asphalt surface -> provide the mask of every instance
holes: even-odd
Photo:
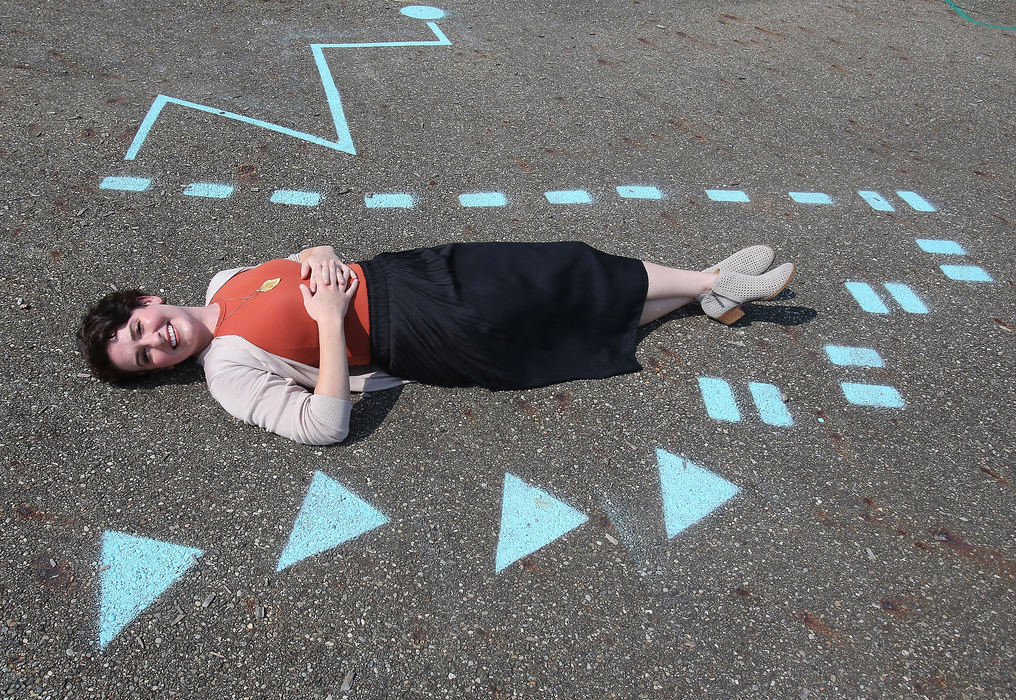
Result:
[[[309,44],[435,40],[424,20],[403,16],[397,3],[4,3],[0,119],[3,123],[2,306],[0,697],[561,697],[1013,697],[1016,564],[1013,445],[1016,211],[1013,155],[1016,30],[1012,2],[962,2],[966,19],[944,1],[527,3],[445,3],[438,26],[452,44],[327,50],[357,155],[176,104],[166,106],[134,160],[124,158],[151,104],[160,93],[333,140],[336,132]],[[698,270],[744,245],[766,241],[800,267],[789,291],[728,329],[689,307],[644,333],[638,349],[642,373],[515,393],[412,386],[359,399],[348,445],[307,448],[233,420],[209,397],[197,367],[126,390],[89,379],[72,339],[82,307],[111,288],[145,287],[181,304],[199,304],[212,273],[328,242],[353,261],[384,251],[455,241],[577,240],[618,253]],[[103,645],[101,582],[120,566],[102,553],[109,532],[201,550],[176,580]],[[316,472],[325,474],[388,516],[388,523],[276,573],[276,565]],[[589,521],[496,573],[495,566],[506,472],[589,516]],[[684,457],[739,487],[737,495],[671,539],[665,532],[657,449]],[[752,405],[747,382],[771,383],[785,395],[793,426],[767,426]],[[696,379],[725,379],[738,397],[739,423],[709,418]],[[891,385],[906,404],[899,409],[852,405],[840,382]],[[876,349],[882,368],[836,366],[826,357],[827,344]],[[863,281],[879,292],[890,313],[866,313],[844,286]],[[883,282],[904,282],[929,311],[909,314],[886,293]],[[364,198],[377,193],[411,193],[411,209],[367,208]],[[505,207],[463,208],[460,193],[504,192]],[[951,280],[942,264],[979,265],[992,282]],[[272,203],[278,189],[318,192],[316,207]],[[193,181],[232,186],[221,200],[182,194]],[[589,204],[551,205],[545,191],[588,190]],[[107,176],[150,179],[144,192],[100,188]],[[924,252],[916,239],[955,240],[965,255]],[[655,186],[663,199],[623,198],[615,186]],[[713,202],[708,189],[743,190],[748,203]],[[825,193],[832,204],[798,204],[789,192]],[[857,191],[878,191],[894,211],[877,211]],[[896,192],[917,192],[935,211],[913,209]]]

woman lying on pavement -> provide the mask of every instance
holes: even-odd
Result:
[[[706,314],[728,325],[743,316],[742,303],[775,297],[789,283],[795,268],[790,262],[768,271],[775,255],[769,246],[751,246],[698,273],[600,252],[582,243],[464,243],[380,255],[359,264],[344,265],[330,246],[313,247],[284,259],[218,272],[209,283],[204,306],[174,306],[138,290],[110,293],[87,311],[77,336],[81,351],[97,377],[111,382],[170,368],[191,357],[202,365],[211,393],[232,416],[305,444],[331,444],[343,441],[349,431],[350,392],[387,389],[411,380],[441,386],[481,385],[493,390],[530,388],[572,380],[600,378],[640,370],[634,355],[637,329],[698,298]]]

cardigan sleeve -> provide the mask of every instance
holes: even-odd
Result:
[[[212,396],[234,417],[303,444],[324,445],[339,443],[348,435],[352,403],[346,400],[312,393],[291,379],[283,377],[271,371],[232,359],[224,359],[211,356],[205,358],[206,379]]]

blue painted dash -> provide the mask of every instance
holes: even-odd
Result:
[[[859,190],[858,193],[871,207],[877,211],[890,212],[895,211],[895,208],[883,197],[878,192],[866,190]]]
[[[222,184],[202,182],[196,182],[190,184],[183,192],[184,195],[208,198],[227,198],[233,194],[234,190],[232,186]]]
[[[943,239],[914,239],[918,246],[925,252],[937,254],[966,255],[965,249],[957,242],[953,240]]]
[[[698,522],[735,496],[741,490],[738,486],[702,467],[662,449],[656,449],[665,526],[667,538],[672,538],[690,526]]]
[[[459,200],[462,207],[501,207],[506,206],[507,202],[505,195],[500,192],[476,192],[474,193],[467,193],[459,195]]]
[[[758,382],[749,382],[749,388],[763,423],[779,427],[787,427],[792,426],[794,422],[782,398],[782,393],[777,386],[771,384]]]
[[[663,194],[658,188],[650,186],[638,186],[631,185],[627,186],[617,186],[615,191],[623,198],[646,199],[651,199],[658,200],[663,198]]]
[[[862,384],[843,382],[841,388],[847,400],[851,403],[856,405],[893,408],[903,408],[905,404],[897,389],[890,386]]]
[[[833,204],[832,198],[827,194],[819,192],[789,192],[788,194],[796,203],[815,205],[826,205]]]
[[[148,189],[152,182],[150,178],[107,176],[100,182],[99,187],[103,189],[110,189],[114,190],[139,192]]]
[[[869,313],[885,314],[889,313],[889,309],[871,286],[866,283],[860,282],[846,282],[845,286],[863,310]]]
[[[588,516],[543,491],[506,472],[503,485],[501,518],[495,562],[495,572],[498,573],[511,564],[550,543],[588,520]]]
[[[884,286],[897,303],[908,313],[923,314],[928,313],[928,308],[911,288],[905,284],[901,283],[885,282]]]
[[[415,201],[412,195],[405,193],[383,193],[364,196],[364,202],[367,208],[413,208],[415,205]]]
[[[936,208],[929,202],[921,196],[912,191],[903,191],[901,190],[896,192],[903,200],[915,210],[921,212],[935,212]]]
[[[974,282],[989,282],[993,281],[993,277],[981,267],[974,265],[941,265],[940,268],[947,277],[954,280]]]
[[[319,193],[307,191],[287,190],[275,190],[269,200],[274,203],[305,206],[315,206],[320,202],[321,196]]]
[[[560,190],[556,191],[549,191],[545,193],[546,200],[552,204],[584,204],[591,203],[592,199],[588,191],[584,190]]]
[[[708,377],[699,377],[698,382],[708,415],[715,420],[721,420],[729,422],[739,422],[741,417],[729,383],[721,379]]]
[[[728,202],[745,203],[750,201],[749,196],[744,191],[738,190],[729,190],[707,189],[706,193],[710,200],[724,202]]]
[[[843,366],[884,367],[884,361],[878,352],[872,348],[847,346],[827,345],[825,351],[829,359],[833,364]]]

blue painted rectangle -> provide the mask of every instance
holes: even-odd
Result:
[[[780,427],[787,427],[792,426],[794,422],[782,398],[781,390],[776,386],[769,383],[749,382],[749,388],[761,418],[767,424]]]
[[[993,277],[981,267],[973,265],[941,265],[940,268],[950,279],[962,281],[979,282],[989,282],[993,281]]]
[[[936,208],[928,201],[913,191],[897,191],[897,195],[899,196],[916,211],[925,212],[935,212]]]
[[[619,195],[624,198],[649,199],[657,200],[662,199],[663,195],[658,188],[649,186],[617,186],[616,189]]]
[[[898,391],[891,386],[862,384],[843,382],[841,388],[847,400],[851,403],[856,405],[895,408],[904,408],[905,403]]]
[[[885,282],[884,286],[903,310],[909,313],[924,314],[928,313],[927,307],[910,287],[902,283]]]
[[[750,201],[749,196],[744,191],[738,190],[724,190],[710,189],[705,192],[712,201],[745,203]]]
[[[143,191],[149,188],[151,184],[151,179],[147,178],[131,177],[109,176],[100,181],[99,187],[103,189],[110,189],[124,191]]]
[[[413,196],[407,193],[385,193],[368,195],[364,197],[364,202],[367,208],[413,208],[415,204]]]
[[[884,198],[877,192],[866,190],[859,190],[858,193],[872,208],[878,211],[889,212],[895,211],[894,207]]]
[[[956,241],[944,239],[914,239],[918,246],[925,252],[939,254],[966,255],[965,249]]]
[[[591,203],[592,199],[588,191],[582,190],[561,190],[557,191],[549,191],[545,193],[546,200],[552,204],[582,204]]]
[[[864,311],[871,313],[884,314],[889,313],[889,309],[875,291],[867,283],[859,282],[846,282],[845,286]]]
[[[234,187],[227,185],[214,183],[200,182],[196,182],[190,184],[183,192],[184,195],[210,198],[228,198],[234,191]]]
[[[459,195],[459,200],[462,207],[501,207],[506,206],[507,202],[505,195],[500,192],[475,192],[473,193],[466,193]]]
[[[884,361],[878,352],[872,348],[845,346],[829,345],[825,347],[825,351],[831,362],[836,365],[847,366],[884,367]]]
[[[698,381],[707,412],[712,419],[732,422],[739,422],[741,417],[730,386],[726,381],[717,378],[699,377]]]
[[[275,190],[269,200],[274,203],[305,206],[316,206],[320,201],[321,197],[319,193],[307,191],[285,190]]]
[[[833,204],[832,198],[827,194],[819,192],[789,192],[788,194],[795,202],[804,204],[817,205],[824,205]]]

